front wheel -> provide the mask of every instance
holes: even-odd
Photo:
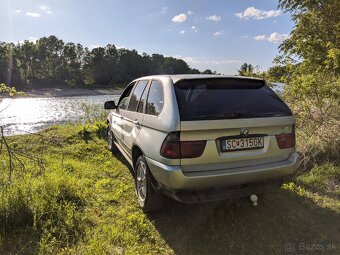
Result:
[[[135,170],[136,168],[135,175],[135,182],[136,192],[139,204],[142,209],[147,212],[156,210],[160,209],[163,203],[163,198],[162,194],[156,192],[153,187],[151,181],[152,176],[146,162],[145,158],[142,154],[136,161]]]

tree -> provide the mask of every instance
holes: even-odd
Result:
[[[275,65],[271,67],[265,72],[264,71],[264,76],[267,81],[274,82],[287,82],[291,77],[291,73],[288,67],[284,65]]]
[[[37,78],[39,78],[43,81],[58,81],[63,80],[63,67],[64,69],[63,63],[64,63],[63,59],[64,41],[60,40],[55,36],[50,36],[48,37],[44,37],[39,39],[36,43],[37,47],[38,73]]]
[[[138,77],[143,76],[157,74],[166,74],[201,73],[199,70],[190,68],[184,60],[171,57],[166,57],[160,54],[152,54],[151,56],[145,53],[139,54],[136,50],[122,49],[117,49],[114,44],[109,44],[104,47],[97,47],[90,50],[81,45],[70,42],[65,43],[54,35],[47,37],[43,37],[35,41],[30,41],[26,40],[17,44],[0,42],[0,81],[10,86],[13,84],[22,89],[51,87],[91,85],[95,84],[107,86],[130,81]],[[209,74],[217,74],[210,70],[206,70],[202,73]]]
[[[141,76],[146,70],[144,65],[143,58],[136,50],[120,49],[118,51],[119,58],[118,67],[119,72],[118,77],[119,77],[118,81],[122,83],[124,82],[128,82]]]
[[[203,71],[202,74],[216,74],[216,72],[213,72],[209,69],[207,69]]]
[[[292,16],[292,20],[295,22],[295,26],[290,35],[290,38],[286,40],[280,45],[280,49],[283,54],[290,57],[294,57],[301,61],[306,61],[309,66],[320,67],[324,68],[335,73],[339,73],[340,69],[340,1],[336,0],[279,0],[279,7],[286,12],[290,12]]]
[[[319,151],[327,151],[330,157],[339,158],[339,147],[338,130],[340,130],[340,123],[338,118],[340,110],[340,7],[340,1],[336,0],[279,0],[279,7],[285,11],[291,13],[295,25],[290,35],[290,38],[284,41],[279,47],[281,54],[277,59],[280,64],[284,66],[291,77],[286,77],[287,87],[284,97],[293,109],[297,118],[297,125],[302,146],[301,151],[307,150],[306,148],[316,148],[317,153],[313,152],[313,159]]]
[[[248,76],[253,73],[254,69],[252,65],[250,64],[244,63],[244,65],[243,63],[238,71],[239,75],[244,76]]]
[[[14,49],[15,45],[12,43],[8,44],[1,42],[0,43],[0,82],[2,82],[8,84],[8,86],[12,86],[12,84],[18,84],[20,81],[20,77],[18,65]]]
[[[62,76],[65,82],[69,85],[71,85],[82,84],[83,82],[82,67],[84,55],[85,52],[82,45],[81,44],[67,43],[66,43],[63,50],[63,54],[64,58],[63,61],[63,74]]]

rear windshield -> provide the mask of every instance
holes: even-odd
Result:
[[[227,79],[206,79],[184,80],[178,82],[174,85],[181,118],[182,121],[191,120],[229,119],[246,118],[277,117],[292,115],[291,111],[275,92],[265,85],[265,81],[257,80],[233,78]]]

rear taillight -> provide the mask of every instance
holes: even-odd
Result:
[[[285,149],[295,147],[295,128],[293,125],[293,128],[292,133],[276,135],[276,138],[278,145],[280,149]]]
[[[179,143],[181,143],[181,147],[180,152],[181,158],[194,158],[199,157],[202,155],[206,145],[206,141],[202,140],[200,141],[183,141]]]
[[[165,139],[161,147],[160,153],[163,157],[172,159],[176,159],[180,158],[180,133],[178,132],[171,132],[173,133],[169,133]]]
[[[164,157],[172,159],[189,158],[194,158],[199,157],[202,155],[205,148],[206,142],[205,140],[199,141],[180,141],[180,132],[173,132],[168,134],[163,143],[161,147],[160,154]]]

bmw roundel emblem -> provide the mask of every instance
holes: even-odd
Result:
[[[247,136],[249,134],[249,130],[246,128],[242,128],[240,131],[240,135],[243,136]]]

